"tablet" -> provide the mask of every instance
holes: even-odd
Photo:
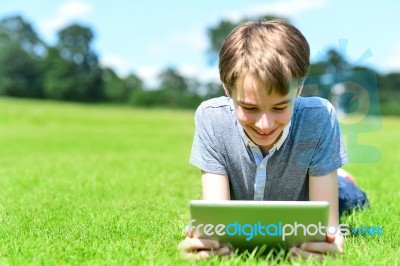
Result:
[[[238,201],[234,200],[222,201],[192,200],[190,204],[191,220],[188,225],[188,230],[190,230],[200,237],[214,239],[240,250],[253,250],[254,248],[263,246],[268,250],[274,248],[281,248],[288,249],[293,246],[297,246],[304,242],[315,241],[325,241],[329,218],[329,203],[321,201]]]

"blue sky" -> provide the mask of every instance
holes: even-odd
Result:
[[[318,57],[318,53],[324,54],[329,47],[337,48],[347,55],[351,62],[356,62],[369,49],[373,55],[363,60],[360,64],[372,67],[381,73],[400,71],[400,32],[398,28],[400,24],[400,2],[395,0],[380,1],[310,0],[221,0],[217,1],[205,0],[200,1],[186,0],[166,1],[158,0],[136,1],[80,0],[1,0],[0,11],[0,18],[10,15],[19,14],[32,23],[39,35],[49,44],[54,44],[58,30],[73,22],[77,22],[91,27],[95,33],[94,47],[103,65],[112,66],[121,76],[131,72],[138,74],[151,85],[159,71],[169,66],[177,67],[183,74],[205,80],[218,79],[217,66],[208,64],[206,53],[208,45],[206,28],[215,24],[223,18],[238,20],[245,16],[254,16],[266,14],[274,14],[286,17],[303,32],[310,43],[313,61]],[[339,46],[339,40],[347,40],[347,47]]]

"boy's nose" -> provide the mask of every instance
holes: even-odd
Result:
[[[256,121],[255,126],[259,129],[263,131],[265,133],[269,131],[274,128],[274,123],[271,115],[270,115],[266,113],[262,113],[258,118]]]

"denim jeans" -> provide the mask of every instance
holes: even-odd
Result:
[[[339,215],[351,212],[354,210],[364,208],[369,206],[369,202],[367,197],[365,193],[355,184],[344,177],[345,176],[338,175],[338,181],[339,203]]]

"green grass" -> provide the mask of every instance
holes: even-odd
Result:
[[[189,199],[199,199],[201,195],[199,170],[189,165],[188,161],[193,135],[193,111],[149,110],[110,106],[73,104],[0,98],[0,265],[20,265],[33,264],[58,265],[62,264],[75,265],[184,265],[188,264],[211,265],[265,264],[267,258],[247,254],[230,258],[217,258],[199,262],[182,260],[177,252],[177,245],[183,237],[183,229],[189,219],[188,205]],[[399,118],[383,118],[383,130],[361,136],[359,142],[378,147],[381,152],[381,162],[369,164],[351,164],[345,167],[357,177],[357,181],[368,194],[372,206],[369,210],[357,213],[342,220],[355,226],[366,225],[379,225],[384,227],[384,237],[349,237],[346,243],[346,254],[339,258],[327,258],[322,264],[329,265],[343,264],[348,265],[395,265],[399,263],[400,194],[398,177],[400,166]],[[272,263],[277,261],[283,264],[318,264],[318,261],[286,261],[279,255],[269,259]]]

